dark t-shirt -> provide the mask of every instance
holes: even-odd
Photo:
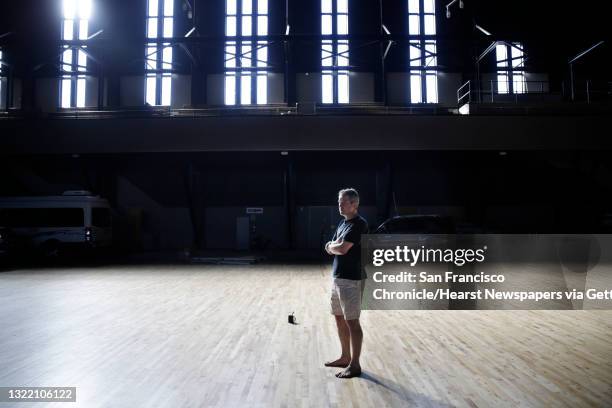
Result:
[[[359,215],[349,220],[343,220],[338,226],[332,240],[340,239],[354,244],[345,255],[335,255],[333,263],[332,274],[334,278],[348,279],[353,280],[360,280],[366,278],[365,270],[362,271],[361,264],[361,234],[366,234],[368,231],[368,225],[366,220]]]

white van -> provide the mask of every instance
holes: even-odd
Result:
[[[60,250],[75,247],[97,248],[110,246],[112,239],[112,223],[110,206],[107,200],[93,195],[88,191],[65,191],[61,196],[40,196],[8,197],[0,198],[0,227],[10,230],[13,237],[23,245],[39,249],[47,255],[56,255]]]

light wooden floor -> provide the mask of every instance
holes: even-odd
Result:
[[[328,314],[327,287],[329,275],[328,266],[221,266],[179,265],[113,268],[26,270],[0,273],[0,386],[77,386],[77,403],[21,403],[18,407],[267,407],[380,407],[387,406],[452,407],[547,407],[612,406],[612,311],[365,311],[362,316],[365,337],[362,364],[365,371],[362,378],[341,381],[333,376],[337,369],[324,368],[322,362],[339,354],[333,318]],[[294,310],[300,325],[288,325],[287,314]]]

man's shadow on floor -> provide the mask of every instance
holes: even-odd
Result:
[[[406,403],[408,403],[412,406],[422,407],[423,406],[427,407],[446,408],[453,408],[456,407],[444,402],[433,399],[421,393],[414,392],[391,380],[370,372],[363,371],[359,378],[373,383],[391,392]]]

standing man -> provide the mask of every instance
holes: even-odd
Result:
[[[334,257],[332,272],[331,299],[331,312],[335,317],[339,337],[341,345],[341,356],[337,360],[326,362],[324,366],[333,367],[344,367],[346,368],[335,375],[339,378],[349,378],[361,375],[360,357],[363,335],[359,320],[361,308],[361,302],[364,288],[365,270],[362,274],[361,261],[361,234],[367,233],[368,229],[367,221],[358,214],[359,200],[358,192],[352,188],[347,188],[339,191],[338,202],[339,214],[345,218],[338,226],[332,240],[325,245],[326,252]]]

